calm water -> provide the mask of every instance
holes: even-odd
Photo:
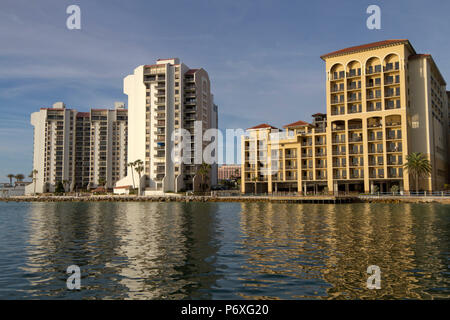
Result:
[[[248,203],[0,203],[0,299],[34,299],[38,298],[91,299],[302,299],[407,298],[419,299],[450,298],[449,250],[450,246],[450,206],[431,204],[390,204],[311,205]],[[66,287],[66,268],[73,264],[80,266],[82,272],[81,291],[69,291]],[[368,265],[378,265],[382,272],[381,290],[368,290],[366,286]]]

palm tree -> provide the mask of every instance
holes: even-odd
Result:
[[[134,171],[135,162],[132,162],[128,163],[128,165],[131,169],[132,178],[133,184],[133,189],[135,189]]]
[[[141,194],[141,175],[144,170],[143,161],[139,159],[134,162],[135,169],[138,174],[139,178],[138,193],[139,197]]]
[[[208,177],[211,166],[211,165],[204,162],[198,167],[197,172],[197,174],[201,176],[202,183],[201,186],[202,191],[205,191],[207,185],[207,177]]]
[[[15,179],[19,182],[22,182],[24,180],[25,176],[22,174],[19,174],[15,175]]]
[[[34,197],[36,194],[36,182],[37,178],[38,170],[34,169],[34,171],[33,169],[29,176],[32,180],[34,184]]]
[[[66,185],[70,182],[67,180],[63,180],[62,182],[64,187],[64,191],[67,192]]]
[[[106,179],[102,177],[101,176],[98,180],[98,186],[101,186],[105,188],[106,189],[105,187],[106,183]]]
[[[418,191],[419,187],[419,177],[427,177],[431,174],[432,168],[430,162],[425,155],[419,152],[409,154],[406,158],[406,162],[404,165],[405,170],[407,170],[410,174],[414,176],[415,180],[416,192]]]
[[[255,176],[251,179],[255,184],[254,192],[256,195],[257,191],[257,184],[258,180],[257,176]]]
[[[15,176],[14,174],[8,174],[7,176],[10,180],[10,185],[12,185],[12,179],[16,177]]]

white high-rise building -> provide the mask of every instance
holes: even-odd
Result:
[[[117,103],[114,110],[100,109],[93,109],[89,112],[78,112],[72,109],[66,109],[64,103],[60,102],[54,104],[52,108],[43,108],[31,115],[31,122],[34,127],[34,143],[33,170],[37,170],[34,183],[26,187],[26,194],[54,192],[58,183],[62,182],[66,191],[80,190],[98,187],[100,185],[111,189],[116,182],[125,176],[127,164],[127,111],[122,103]]]
[[[203,133],[210,128],[217,128],[217,107],[214,103],[208,73],[203,69],[191,69],[176,58],[171,59],[159,59],[155,65],[142,65],[136,68],[133,73],[124,79],[124,93],[128,95],[129,125],[128,162],[143,160],[144,168],[140,183],[141,189],[145,193],[190,190],[199,190],[201,180],[197,172],[200,163],[194,163],[194,157],[203,154],[204,148],[212,142],[203,140]],[[172,154],[175,150],[176,143],[172,139],[172,134],[175,129],[186,129],[191,136],[191,154],[182,156],[191,158],[191,163],[176,163],[172,158]],[[138,174],[129,166],[127,177],[121,180],[116,184],[117,190],[125,187],[138,186]],[[217,184],[217,164],[212,164],[208,184]],[[197,121],[197,127],[201,123],[202,132],[194,135],[194,125]]]

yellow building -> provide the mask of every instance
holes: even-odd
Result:
[[[403,168],[407,155],[413,152],[423,152],[430,160],[433,170],[429,178],[420,179],[419,190],[442,190],[448,178],[448,103],[446,84],[431,55],[417,54],[408,40],[388,40],[331,52],[320,57],[326,62],[326,75],[327,115],[316,114],[312,124],[301,121],[285,126],[286,132],[268,125],[262,125],[248,129],[248,135],[242,138],[242,192],[274,192],[278,191],[313,192],[369,192],[377,190],[387,192],[396,186],[402,191],[412,191],[415,185]]]

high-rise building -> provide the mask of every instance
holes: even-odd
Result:
[[[421,191],[442,190],[448,178],[449,155],[446,150],[448,137],[448,106],[445,82],[431,55],[417,54],[408,40],[388,40],[331,52],[320,57],[326,62],[326,74],[327,116],[314,115],[315,119],[313,125],[301,121],[285,126],[285,133],[268,125],[250,128],[249,133],[242,141],[242,171],[242,192],[272,192],[276,190],[306,192],[328,191],[369,192],[376,190],[388,193],[395,186],[401,191],[415,191],[415,181],[404,169],[405,159],[412,152],[424,153],[432,165],[432,174],[427,178],[420,178],[418,187]],[[270,174],[263,173],[271,168]],[[269,154],[266,160],[263,153]]]
[[[128,115],[123,103],[116,103],[115,110],[101,109],[93,109],[88,113],[77,113],[76,149],[76,189],[94,188],[100,186],[113,187],[115,183],[126,176],[127,166]]]
[[[72,109],[66,109],[64,102],[59,102],[54,104],[52,108],[43,108],[31,115],[31,122],[34,127],[34,143],[33,170],[37,170],[36,178],[36,185],[32,184],[26,187],[26,194],[39,193],[54,192],[58,183],[62,182],[67,191],[87,189],[102,186],[112,188],[117,181],[125,176],[127,165],[127,111],[122,103],[117,104],[115,110],[103,110],[93,109],[89,112],[78,112]]]
[[[132,75],[127,76],[124,80],[124,93],[128,95],[129,131],[128,162],[134,162],[141,159],[144,169],[140,180],[134,168],[129,167],[127,177],[119,181],[116,185],[117,189],[140,185],[144,193],[190,190],[197,190],[202,182],[197,172],[200,164],[194,162],[195,157],[202,159],[203,150],[212,142],[204,141],[203,136],[206,130],[217,127],[217,107],[214,103],[208,73],[203,69],[191,69],[176,58],[171,59],[160,59],[153,65],[144,65],[137,67]],[[177,146],[180,141],[174,141],[173,132],[177,129],[185,129],[191,139],[191,151],[183,150],[184,154],[178,154]],[[212,163],[208,184],[217,184],[217,165]],[[176,162],[173,156],[182,156],[190,161]]]

